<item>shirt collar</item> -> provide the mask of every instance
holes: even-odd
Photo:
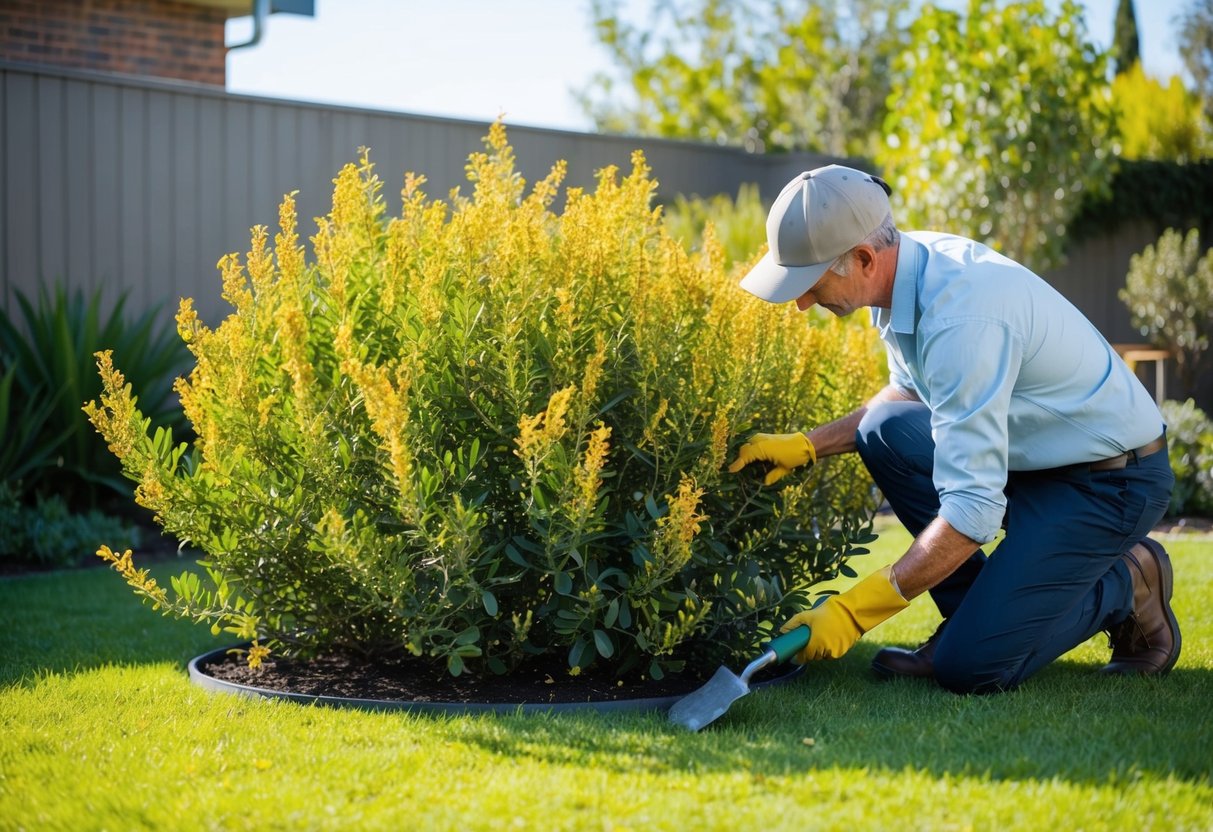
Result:
[[[910,334],[915,331],[917,315],[917,290],[925,262],[925,247],[910,238],[900,231],[900,241],[892,295],[891,312],[891,327],[894,332],[902,334]]]

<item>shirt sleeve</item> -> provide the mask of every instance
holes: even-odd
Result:
[[[1021,339],[1004,322],[977,317],[949,319],[938,323],[922,340],[921,358],[924,375],[929,380],[933,431],[936,446],[933,479],[940,498],[940,516],[961,533],[978,542],[987,544],[996,536],[1005,515],[1008,456],[1008,414],[1011,395],[1022,362],[1023,348]]]

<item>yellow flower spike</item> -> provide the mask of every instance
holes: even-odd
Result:
[[[595,351],[587,361],[583,372],[580,393],[580,398],[583,412],[588,412],[594,408],[594,404],[606,359],[606,340],[601,332],[596,332],[595,337]]]
[[[577,389],[570,385],[554,393],[550,397],[544,420],[544,442],[549,446],[558,442],[565,434],[567,427],[565,419],[572,395]]]
[[[574,473],[574,498],[571,512],[578,526],[583,525],[596,508],[602,483],[601,474],[607,458],[611,428],[599,422],[599,427],[591,432],[585,453],[582,461]]]
[[[279,222],[280,232],[275,237],[275,252],[278,264],[278,270],[282,280],[292,286],[298,285],[305,269],[304,250],[299,244],[297,229],[297,215],[295,199],[298,191],[291,191],[283,197],[279,210]],[[254,288],[260,293],[254,278]]]
[[[228,297],[239,312],[250,306],[254,296],[261,297],[268,293],[268,288],[274,281],[274,271],[273,258],[268,246],[268,229],[264,226],[258,225],[253,228],[250,251],[246,255],[247,270],[252,289],[251,295],[242,278],[239,287],[239,301]]]
[[[644,442],[647,446],[654,447],[658,446],[661,425],[669,409],[669,401],[663,397],[659,403],[657,408],[650,418],[643,433],[643,438]]]
[[[217,265],[221,272],[222,280],[222,298],[238,311],[249,308],[252,296],[248,289],[248,285],[244,270],[238,255],[234,253],[230,253],[221,258]],[[255,226],[252,231],[254,240],[258,234],[264,235],[265,231],[264,226]]]
[[[254,641],[248,650],[247,659],[248,668],[255,669],[259,668],[263,661],[271,652],[269,648]],[[268,763],[263,768],[269,768],[268,761],[258,761]]]
[[[176,319],[178,334],[187,345],[193,342],[204,328],[198,318],[192,298],[181,298]]]
[[[544,444],[544,434],[541,426],[544,418],[544,412],[531,416],[523,415],[518,422],[519,435],[514,440],[517,447],[515,453],[518,457],[529,464],[533,463],[540,455],[540,449]]]

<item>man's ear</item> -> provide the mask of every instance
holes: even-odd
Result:
[[[875,248],[868,244],[864,243],[857,246],[853,249],[853,255],[857,264],[865,276],[870,276],[876,271],[877,257]]]

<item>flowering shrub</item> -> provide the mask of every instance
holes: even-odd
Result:
[[[574,674],[601,659],[618,673],[664,674],[689,659],[722,659],[748,652],[804,599],[806,585],[835,572],[871,527],[872,487],[856,460],[834,459],[776,489],[762,488],[760,477],[722,472],[734,448],[755,428],[796,429],[837,417],[878,387],[881,360],[867,329],[840,322],[817,322],[751,298],[723,271],[721,247],[710,240],[694,258],[668,236],[651,201],[655,185],[640,153],[622,181],[613,167],[601,171],[593,194],[570,188],[562,214],[551,211],[566,166],[561,162],[527,194],[502,125],[497,124],[466,167],[474,192],[442,201],[426,199],[422,177],[406,176],[401,215],[388,219],[381,184],[365,154],[336,177],[332,212],[319,220],[309,262],[297,236],[294,200],[286,196],[272,249],[265,228],[254,228],[247,258],[227,255],[218,263],[232,314],[212,331],[184,300],[177,323],[197,365],[176,387],[198,438],[190,448],[150,425],[107,354],[97,354],[105,393],[85,409],[137,485],[136,496],[172,534],[203,550],[210,587],[190,573],[161,588],[125,554],[99,550],[153,605],[254,641],[248,659],[255,664],[271,649],[292,655],[334,648],[373,652],[399,648],[446,663],[451,672],[507,672],[535,654],[559,652]]]
[[[1161,409],[1167,429],[1169,459],[1175,478],[1169,510],[1170,515],[1194,514],[1213,517],[1213,421],[1189,398],[1183,402],[1168,400],[1163,403]]]
[[[711,223],[714,238],[721,245],[725,259],[725,267],[752,259],[757,251],[766,245],[766,223],[769,207],[763,203],[756,185],[749,183],[741,186],[735,199],[725,194],[719,194],[707,199],[699,197],[687,198],[679,195],[663,214],[664,225],[671,236],[683,243],[692,251],[700,251],[705,228]]]

